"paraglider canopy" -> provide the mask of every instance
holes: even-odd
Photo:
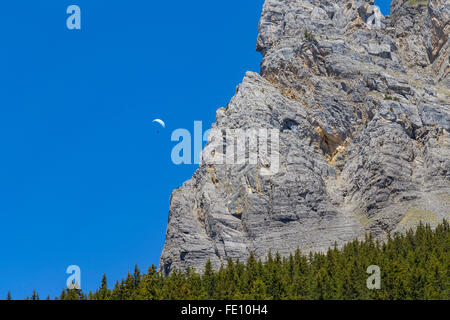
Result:
[[[151,122],[156,122],[160,124],[164,129],[166,126],[164,122],[165,121],[163,121],[160,119],[155,119]]]

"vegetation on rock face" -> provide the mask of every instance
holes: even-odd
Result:
[[[99,289],[86,295],[79,290],[64,290],[57,299],[64,300],[105,300],[212,299],[410,299],[450,299],[450,233],[448,221],[444,221],[433,231],[429,225],[420,224],[416,230],[390,237],[385,244],[375,241],[369,234],[364,241],[355,240],[345,245],[342,249],[332,248],[325,254],[319,253],[304,255],[298,250],[291,256],[283,258],[278,254],[269,254],[265,261],[257,260],[251,255],[245,264],[239,261],[229,260],[227,265],[215,271],[208,260],[202,275],[189,268],[184,272],[174,271],[167,278],[158,272],[155,266],[149,267],[147,274],[142,274],[136,265],[134,272],[110,289],[104,275]],[[370,265],[377,265],[381,271],[381,289],[367,289],[367,280],[370,275],[365,272]],[[35,291],[31,299],[39,297]]]
[[[306,29],[304,32],[304,37],[307,41],[312,42],[315,44],[317,44],[317,39],[316,41],[315,36],[311,33],[309,33]]]
[[[425,6],[429,5],[427,0],[407,0],[405,4],[408,6],[416,7],[420,5]]]
[[[387,95],[385,95],[384,100],[389,100],[398,101],[400,100],[396,97],[394,97]]]

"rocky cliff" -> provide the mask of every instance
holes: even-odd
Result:
[[[175,268],[184,269],[189,266],[201,271],[208,258],[217,268],[229,258],[245,260],[251,251],[260,258],[270,250],[287,254],[299,248],[304,252],[325,250],[336,242],[340,245],[368,232],[382,240],[389,233],[401,232],[422,221],[435,225],[450,216],[450,67],[449,60],[450,2],[446,0],[392,0],[390,16],[382,17],[372,0],[265,0],[256,47],[263,55],[260,74],[248,72],[226,109],[218,109],[214,126],[218,130],[262,128],[279,130],[279,170],[272,174],[261,174],[265,163],[232,165],[203,163],[188,182],[172,193],[166,240],[160,263],[160,269],[167,273]]]

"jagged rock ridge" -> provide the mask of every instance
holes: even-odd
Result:
[[[450,2],[443,0],[393,0],[390,15],[373,25],[369,23],[375,11],[372,0],[265,0],[256,47],[263,55],[260,74],[248,72],[227,108],[217,110],[215,128],[264,128],[280,130],[280,166],[278,174],[261,175],[260,165],[220,165],[202,164],[192,178],[172,193],[166,240],[159,267],[167,274],[175,268],[184,269],[189,266],[201,271],[208,258],[217,268],[229,258],[245,260],[251,251],[258,257],[264,257],[270,249],[285,255],[299,248],[304,252],[325,250],[336,242],[340,245],[370,232],[382,241],[388,233],[401,232],[422,220],[435,225],[450,215],[450,69],[449,58]]]

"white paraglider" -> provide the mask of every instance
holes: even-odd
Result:
[[[151,122],[156,122],[160,124],[164,129],[166,126],[164,121],[160,119],[155,119]]]

